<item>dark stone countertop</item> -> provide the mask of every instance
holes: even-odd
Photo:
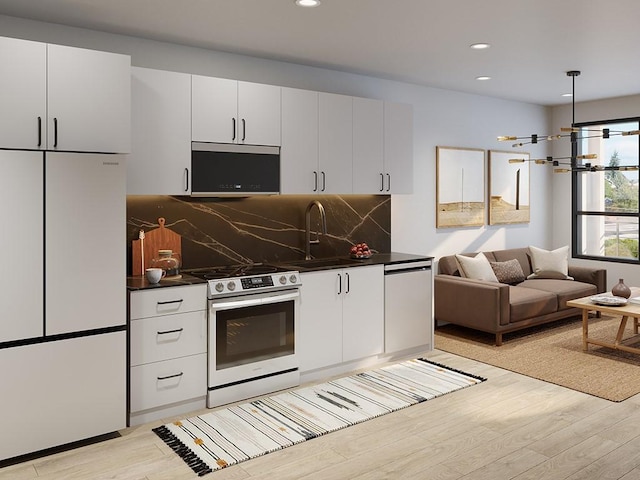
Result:
[[[277,262],[267,262],[275,265],[288,268],[292,270],[297,270],[301,273],[339,268],[356,267],[370,265],[385,265],[432,260],[435,257],[394,252],[389,253],[378,253],[373,255],[368,259],[352,259],[348,256],[333,257],[328,259],[316,259],[320,264],[314,265],[314,260],[309,261],[309,265],[304,265],[305,261]],[[206,283],[206,280],[194,277],[184,272],[179,279],[163,279],[157,284],[149,284],[145,277],[140,276],[134,277],[127,277],[127,289],[131,291],[179,286],[193,285]]]

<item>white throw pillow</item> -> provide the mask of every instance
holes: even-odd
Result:
[[[531,257],[533,273],[527,277],[528,279],[543,278],[567,279],[572,280],[574,279],[568,276],[568,255],[569,247],[566,246],[550,251],[538,248],[533,246],[529,246]]]
[[[495,274],[488,260],[484,254],[481,252],[474,257],[470,257],[457,254],[455,256],[461,276],[472,279],[489,281],[494,282],[498,282]]]

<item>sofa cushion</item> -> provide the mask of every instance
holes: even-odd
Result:
[[[489,262],[495,274],[497,279],[500,283],[513,284],[519,283],[525,280],[525,276],[521,266],[517,259],[513,259],[502,262]]]
[[[501,262],[513,259],[515,259],[519,262],[525,277],[529,275],[533,272],[530,261],[530,256],[528,248],[515,248],[513,249],[508,249],[495,251],[491,252],[494,261]]]
[[[518,286],[509,286],[510,312],[510,322],[513,323],[538,316],[552,313],[557,311],[558,299],[557,295],[546,291]]]
[[[552,293],[556,295],[558,299],[558,310],[563,310],[569,308],[566,304],[567,301],[587,296],[598,294],[596,285],[570,280],[546,279],[529,279],[519,284],[518,287],[533,289]]]
[[[483,253],[479,252],[475,257],[471,257],[462,255],[454,255],[459,265],[459,270],[462,276],[468,278],[479,280],[484,280],[494,282],[498,282],[498,281],[489,262]]]
[[[533,272],[528,278],[552,278],[559,279],[566,278],[573,279],[568,276],[568,246],[561,247],[552,251],[541,249],[530,245],[531,260]]]

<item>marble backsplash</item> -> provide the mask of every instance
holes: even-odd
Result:
[[[365,195],[337,195],[317,196],[288,195],[280,196],[236,198],[203,198],[160,196],[127,196],[127,222],[128,272],[131,273],[131,242],[138,238],[140,229],[148,231],[158,228],[158,218],[165,217],[165,227],[181,235],[183,269],[255,262],[270,262],[299,260],[305,257],[305,209],[312,200],[319,200],[326,210],[327,234],[319,236],[320,244],[311,246],[311,253],[316,258],[347,255],[351,244],[365,241],[374,251],[388,253],[391,247],[391,196]],[[311,214],[312,232],[321,231],[318,209],[314,208]]]

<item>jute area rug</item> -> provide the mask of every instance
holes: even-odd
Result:
[[[200,476],[222,468],[296,444],[445,394],[480,383],[485,379],[422,359],[415,359],[306,387],[224,408],[158,427],[153,431]]]
[[[438,328],[435,333],[435,348],[575,390],[616,402],[622,401],[640,392],[640,356],[608,348],[589,345],[589,352],[582,351],[582,323],[579,317],[568,319],[504,335],[502,347],[495,347],[493,335],[450,324]],[[589,337],[614,342],[621,317],[606,316],[599,318],[591,318],[589,322]],[[623,338],[628,339],[635,336],[629,321]],[[640,347],[640,337],[627,344]]]

